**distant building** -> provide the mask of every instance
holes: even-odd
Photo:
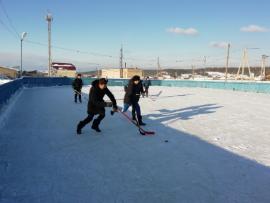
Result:
[[[5,77],[11,78],[13,79],[18,77],[18,72],[17,70],[12,68],[0,67],[0,75],[7,76]]]
[[[47,76],[47,73],[42,72],[35,70],[31,71],[23,71],[23,76],[34,77],[43,77]]]
[[[52,75],[56,77],[75,77],[76,75],[76,68],[73,64],[69,63],[58,63],[54,62],[53,64],[52,62]]]
[[[101,72],[101,77],[108,78],[121,78],[121,69],[117,68],[119,69],[102,69]],[[138,76],[143,77],[144,73],[143,75],[143,70],[136,68],[124,68],[123,71],[123,78],[130,78],[134,76],[135,75],[140,75]]]

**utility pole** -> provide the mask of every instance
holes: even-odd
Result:
[[[46,20],[48,23],[48,76],[51,77],[51,67],[52,63],[51,56],[51,23],[53,19],[52,14],[48,12],[47,17],[46,15]]]
[[[23,61],[23,41],[21,38],[20,43],[21,41],[20,46],[21,44],[20,49],[20,55],[21,53],[20,60],[20,78],[21,78],[23,74],[22,75],[23,65],[22,67]]]
[[[207,62],[207,58],[208,57],[204,56],[203,61],[204,65],[203,70],[203,75],[205,79],[206,66]]]
[[[230,50],[231,46],[229,42],[228,44],[227,51],[226,64],[225,77],[225,81],[227,81],[228,75],[229,60],[230,56]]]
[[[245,69],[247,66],[249,73],[249,77],[251,80],[251,72],[249,63],[248,50],[249,49],[245,48],[243,53],[242,60],[237,73],[237,79],[243,79],[244,73],[245,73]],[[241,71],[241,75],[240,77],[240,73]]]
[[[160,61],[158,56],[157,61],[157,77],[161,76],[160,75]]]
[[[23,73],[23,42],[27,34],[26,32],[23,32],[21,35],[20,43],[21,41],[20,46],[21,44],[21,53],[20,64],[21,62],[20,69],[20,77],[22,77]]]
[[[123,45],[121,45],[120,54],[120,78],[123,78]]]
[[[194,65],[192,63],[192,78],[194,81],[195,75]]]
[[[269,56],[266,55],[262,55],[262,60],[261,75],[261,80],[265,80],[266,76],[266,60]]]

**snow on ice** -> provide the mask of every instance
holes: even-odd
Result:
[[[6,79],[1,79],[0,77],[0,85],[10,82],[12,80]]]
[[[73,99],[73,93],[71,87],[49,87],[43,88],[22,89],[22,94],[18,94],[15,103],[10,110],[5,112],[5,122],[0,128],[0,202],[141,202],[262,202],[270,202],[270,117],[270,95],[220,90],[193,88],[151,87],[151,97],[141,99],[141,106],[147,128],[156,131],[156,135],[149,137],[140,136],[135,126],[129,124],[127,120],[118,114],[111,116],[108,109],[107,116],[101,125],[102,133],[98,134],[92,131],[90,126],[85,127],[81,136],[75,134],[76,124],[86,116],[86,100],[81,104],[74,104]],[[122,87],[110,87],[121,105],[124,92]],[[83,90],[86,98],[90,87],[86,86]]]

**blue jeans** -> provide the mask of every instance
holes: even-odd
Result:
[[[141,112],[140,105],[137,103],[130,105],[132,104],[127,104],[125,103],[124,105],[123,112],[126,112],[129,108],[131,105],[132,107],[136,112],[137,116],[140,117],[141,116]]]

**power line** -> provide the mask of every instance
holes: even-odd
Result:
[[[14,25],[10,17],[9,16],[7,11],[2,0],[0,0],[0,5],[3,11],[3,12],[7,19],[9,23],[11,29],[13,29],[15,35],[16,32],[17,37],[20,38],[20,35]]]
[[[10,31],[10,29],[0,18],[0,24],[2,24],[2,25],[11,35],[17,39],[18,37],[14,32],[13,33],[11,29]]]
[[[117,58],[111,55],[96,53],[94,52],[84,51],[77,49],[68,48],[54,45],[52,45],[53,48],[66,51],[72,52],[80,54],[84,54],[97,56],[111,58]],[[47,44],[43,43],[30,40],[28,40],[24,41],[31,44],[35,44],[41,46],[47,46]]]

